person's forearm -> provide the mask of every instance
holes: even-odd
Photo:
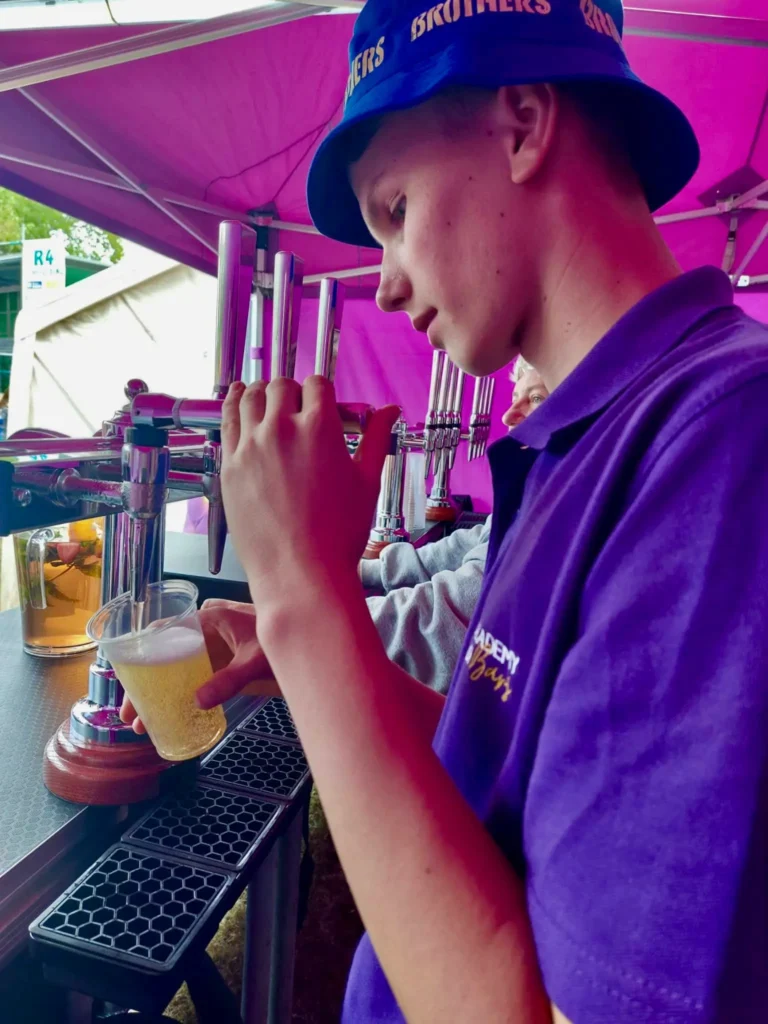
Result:
[[[432,701],[436,696],[388,662],[360,592],[359,582],[352,578],[313,598],[305,586],[283,589],[301,595],[302,607],[259,609],[261,640],[296,721],[347,878],[378,955],[403,1012],[410,1024],[432,1024],[440,1020],[482,1021],[486,1024],[551,1024],[551,1012],[541,983],[521,882],[454,785],[431,748],[431,731],[408,711],[409,701]],[[320,597],[324,614],[315,614]]]
[[[468,628],[482,588],[483,566],[480,561],[466,561],[458,570],[438,572],[430,581],[413,588],[401,588],[387,595],[367,598],[368,608],[389,658],[416,679],[441,693],[447,692],[456,665],[459,660]]]

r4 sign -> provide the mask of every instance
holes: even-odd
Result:
[[[54,255],[50,249],[45,250],[41,249],[34,249],[33,264],[35,266],[43,266],[44,264],[53,265],[55,261]]]

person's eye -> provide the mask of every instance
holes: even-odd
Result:
[[[391,203],[389,209],[391,221],[395,224],[400,224],[404,221],[406,212],[406,200],[405,196],[400,196]]]
[[[541,394],[535,393],[530,396],[530,403],[535,406],[540,405],[544,400],[544,396]]]

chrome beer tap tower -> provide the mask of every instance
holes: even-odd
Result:
[[[223,400],[232,382],[241,379],[249,307],[257,258],[255,230],[236,221],[225,221],[219,227],[216,374],[212,398],[196,399],[150,393],[144,381],[130,380],[125,389],[127,404],[104,423],[99,436],[78,440],[40,429],[21,430],[0,445],[0,535],[105,515],[102,604],[130,589],[134,601],[142,603],[148,585],[162,578],[166,503],[204,495],[209,501],[208,538],[209,572],[220,572],[227,530],[220,483],[221,458],[220,427]],[[138,802],[159,793],[161,772],[174,766],[160,759],[145,736],[138,736],[118,718],[123,691],[111,666],[99,653],[89,671],[88,696],[78,701],[45,750],[44,779],[50,791],[72,802],[109,805]],[[294,375],[303,274],[303,262],[291,253],[276,253],[273,278],[273,325],[262,360],[266,378]],[[340,282],[326,278],[321,285],[315,371],[333,377],[344,297]],[[362,404],[338,406],[349,443],[364,431],[370,408]]]
[[[426,519],[435,522],[453,522],[457,516],[457,508],[450,495],[450,476],[460,441],[467,441],[467,460],[471,461],[485,454],[489,435],[495,382],[493,377],[475,378],[470,420],[465,432],[462,425],[462,411],[465,381],[465,373],[449,360],[445,352],[437,351],[433,354],[427,415],[424,424],[410,428],[401,419],[394,428],[391,451],[385,460],[375,523],[371,531],[365,554],[365,558],[376,558],[387,545],[408,540],[403,511],[407,456],[409,452],[422,451],[426,454],[425,476],[434,468],[433,483],[426,504]]]

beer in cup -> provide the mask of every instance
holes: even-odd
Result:
[[[104,657],[108,659],[161,757],[173,761],[182,761],[201,755],[213,747],[226,731],[226,719],[221,706],[202,711],[195,702],[195,693],[213,674],[197,612],[197,588],[187,581],[168,580],[149,585],[139,630],[132,629],[137,620],[129,592],[106,604],[88,623],[87,634],[99,644]]]

